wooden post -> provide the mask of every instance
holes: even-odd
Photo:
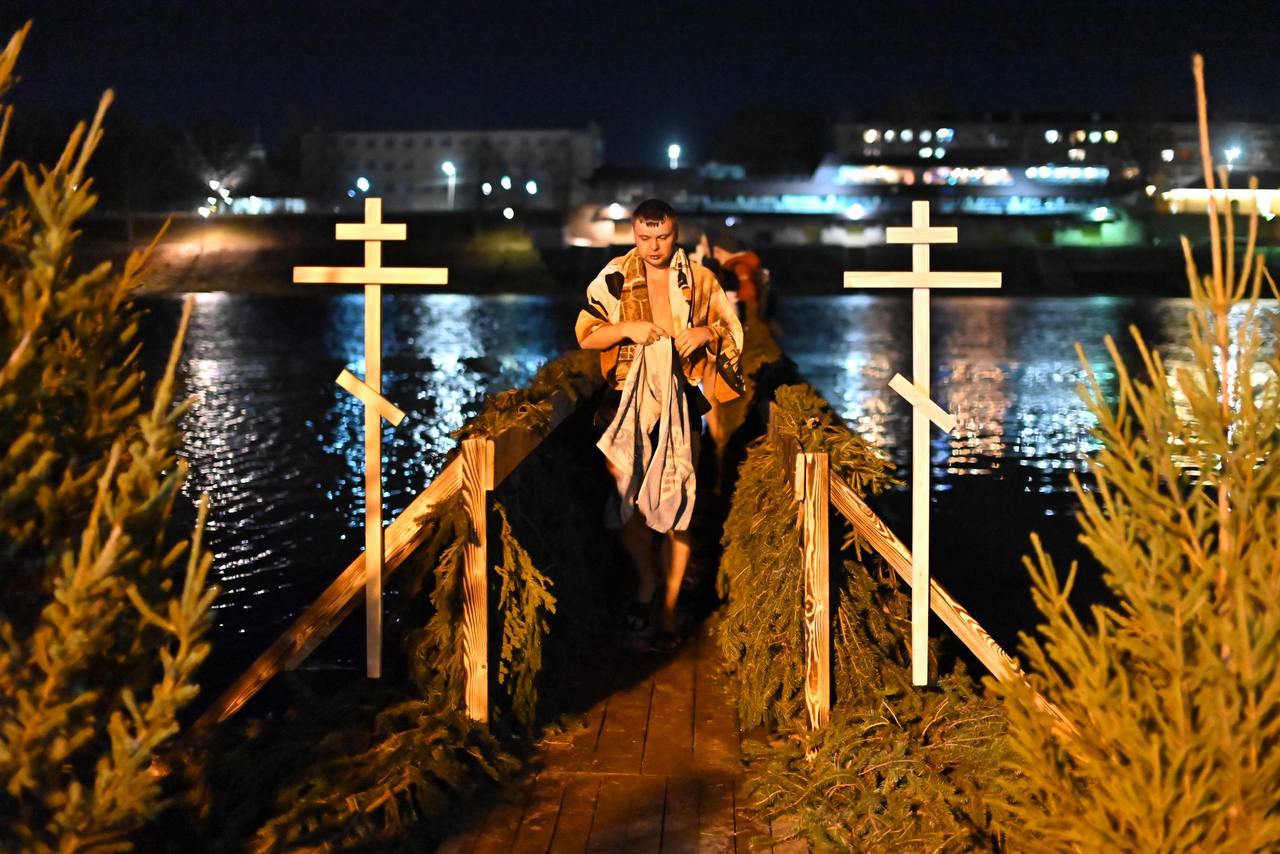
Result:
[[[828,524],[829,502],[829,466],[827,453],[798,453],[795,460],[795,497],[800,502],[799,516],[802,533],[802,557],[804,581],[805,700],[811,729],[818,729],[828,722],[830,707],[830,628],[831,614],[829,588],[829,537]]]
[[[462,647],[466,678],[465,704],[468,717],[479,722],[487,722],[489,717],[488,698],[488,665],[487,532],[488,492],[494,488],[494,442],[486,438],[472,438],[462,441],[462,498],[467,521],[467,538],[464,555]]]
[[[912,288],[913,380],[909,382],[897,374],[889,385],[911,403],[913,411],[912,448],[912,563],[911,649],[913,684],[924,685],[928,682],[929,557],[930,457],[929,422],[933,421],[947,433],[953,428],[956,420],[930,399],[930,288],[999,288],[1001,283],[1000,273],[935,273],[930,270],[930,245],[934,243],[957,243],[958,233],[955,227],[931,227],[929,223],[929,202],[913,201],[911,228],[891,227],[886,230],[886,241],[891,244],[912,244],[913,260],[911,272],[845,272],[844,279],[845,288]]]
[[[344,369],[337,382],[364,402],[365,466],[365,515],[366,671],[369,678],[380,678],[382,637],[381,587],[384,558],[384,537],[382,523],[381,456],[381,421],[388,410],[404,415],[381,396],[381,284],[446,284],[447,270],[440,268],[383,268],[381,246],[384,240],[406,240],[405,224],[382,223],[381,198],[365,198],[365,220],[360,223],[340,223],[336,225],[336,240],[362,241],[364,245],[364,263],[362,267],[294,267],[293,282],[308,284],[364,284],[364,334],[366,370],[363,383]]]

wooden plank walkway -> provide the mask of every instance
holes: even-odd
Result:
[[[751,823],[744,812],[739,725],[729,677],[722,671],[709,624],[702,624],[681,648],[668,657],[645,656],[639,671],[603,672],[601,679],[617,679],[618,689],[589,710],[582,726],[546,740],[539,748],[528,777],[499,800],[473,815],[470,826],[441,845],[438,851],[459,854],[480,852],[735,852],[776,850],[768,841],[770,827]],[[777,845],[776,851],[807,851],[807,846],[793,842]]]

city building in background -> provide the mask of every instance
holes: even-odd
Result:
[[[562,211],[580,202],[591,175],[601,166],[603,148],[600,127],[589,125],[584,128],[314,132],[302,138],[302,169],[307,188],[322,209],[358,204],[365,195],[379,195],[388,211]]]
[[[909,163],[913,160],[943,160],[969,165],[1073,165],[1103,167],[1125,179],[1140,175],[1161,190],[1189,186],[1202,180],[1198,127],[1194,121],[1125,121],[1095,115],[1035,118],[1007,117],[954,122],[948,126],[935,121],[908,123],[879,120],[843,120],[834,125],[835,152],[843,158],[872,162]],[[1280,170],[1280,122],[1223,122],[1209,127],[1217,161],[1242,174],[1258,174]]]

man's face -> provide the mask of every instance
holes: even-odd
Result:
[[[659,222],[637,220],[633,224],[635,244],[641,256],[651,267],[663,268],[668,267],[675,251],[676,241],[676,227],[670,218],[665,218]]]

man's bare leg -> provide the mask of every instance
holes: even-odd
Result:
[[[674,632],[676,625],[676,606],[684,575],[690,559],[692,548],[692,537],[689,531],[673,531],[669,532],[664,542],[665,588],[662,606],[659,616],[659,627],[664,630]]]
[[[621,530],[622,542],[635,567],[637,575],[636,589],[632,601],[647,604],[653,601],[657,588],[658,575],[654,566],[652,550],[653,540],[653,533],[645,523],[640,513],[634,511]],[[616,479],[617,475],[616,467],[606,459],[606,466],[611,476]]]
[[[643,517],[637,512],[632,515],[622,529],[622,539],[624,547],[634,563],[637,574],[637,583],[633,601],[647,604],[653,601],[657,587],[658,574],[654,565],[652,552],[653,540],[653,532],[645,523]]]

